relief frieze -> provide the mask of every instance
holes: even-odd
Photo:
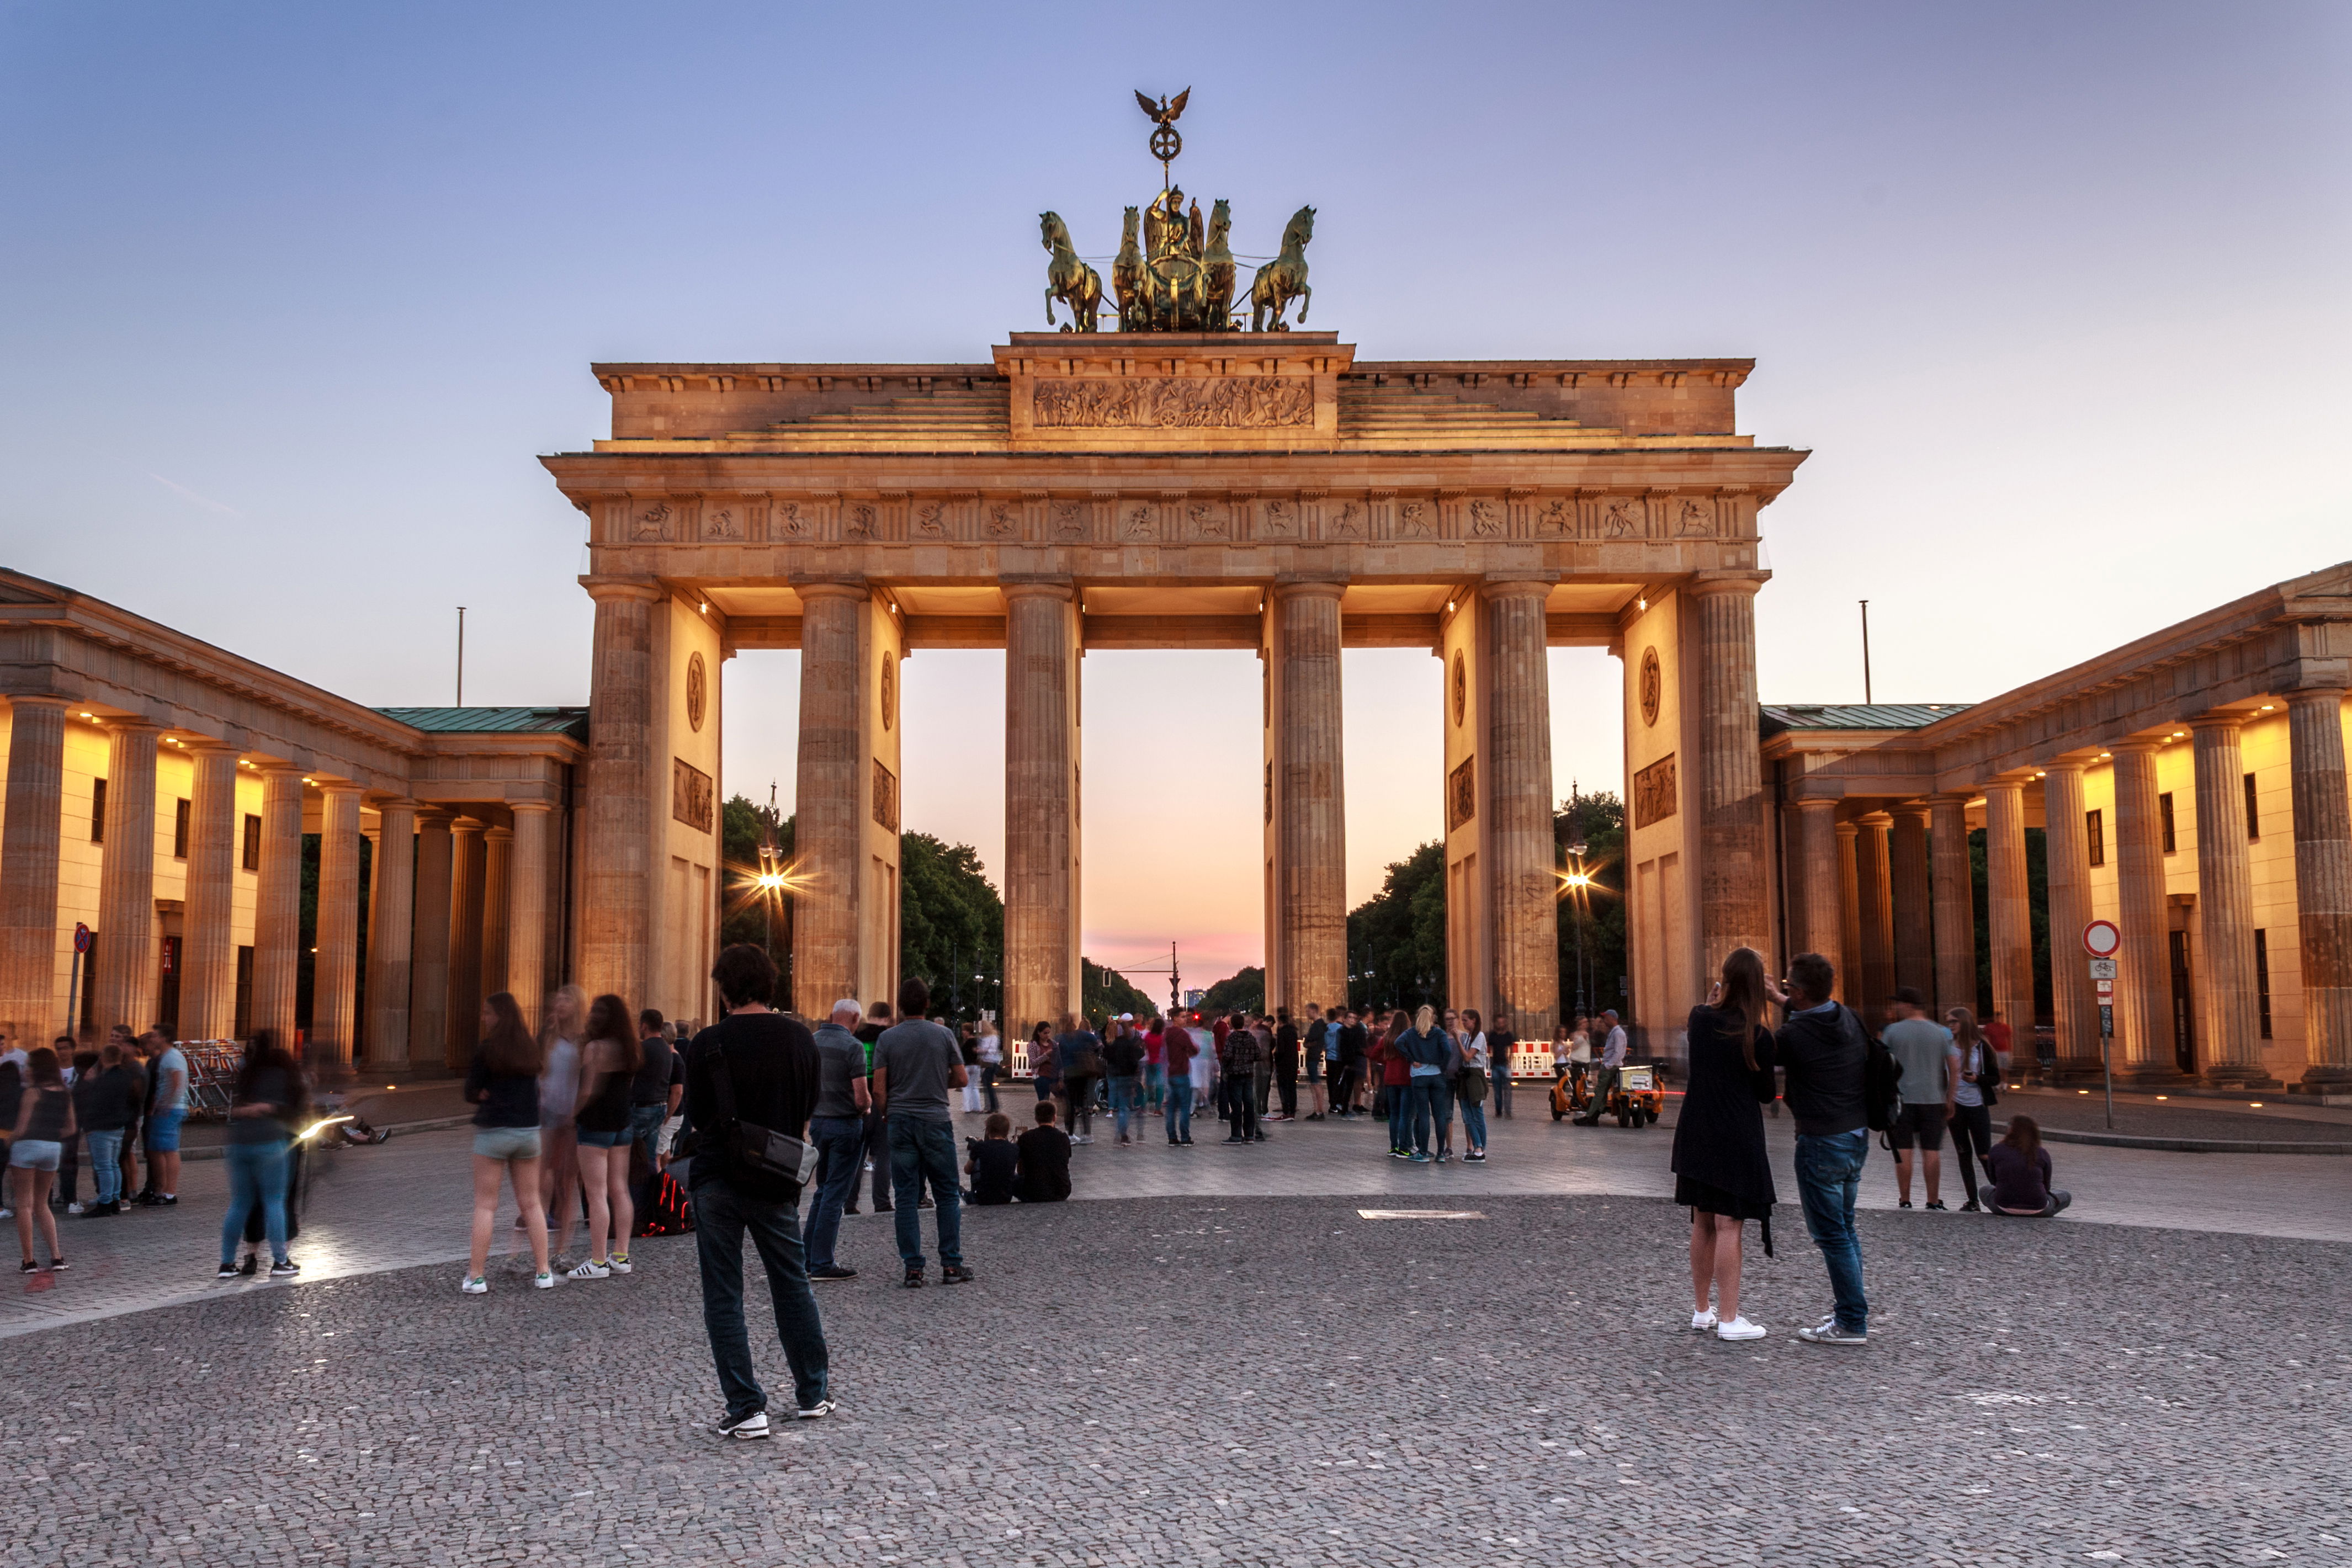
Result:
[[[1097,378],[1041,379],[1034,384],[1033,422],[1037,428],[1256,428],[1311,426],[1315,419],[1311,382],[1298,378],[1225,377],[1118,380]]]

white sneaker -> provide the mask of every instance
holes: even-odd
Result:
[[[608,1260],[608,1264],[613,1273],[625,1275],[632,1272],[632,1266],[625,1253],[613,1253]]]
[[[64,1212],[69,1216],[79,1216],[86,1213],[86,1207],[81,1201],[74,1201],[66,1205]]]
[[[770,1435],[768,1416],[762,1409],[740,1418],[725,1418],[719,1423],[718,1431],[721,1436],[740,1439],[755,1439],[765,1438]]]
[[[568,1272],[566,1277],[577,1281],[603,1280],[611,1277],[612,1270],[609,1266],[598,1263],[592,1260],[584,1260]]]
[[[1750,1341],[1765,1337],[1768,1332],[1764,1326],[1754,1323],[1741,1315],[1727,1322],[1718,1322],[1715,1329],[1716,1337],[1724,1341]]]
[[[1693,1312],[1691,1320],[1691,1329],[1696,1333],[1705,1333],[1716,1328],[1719,1320],[1716,1312],[1712,1308],[1703,1312]]]
[[[487,1293],[487,1281],[484,1276],[478,1275],[466,1278],[461,1283],[461,1292],[468,1294],[480,1294]]]
[[[557,1282],[557,1277],[551,1272],[542,1271],[536,1274],[533,1281],[534,1288],[542,1290],[552,1289]]]

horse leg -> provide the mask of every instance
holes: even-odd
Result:
[[[1303,327],[1307,321],[1308,306],[1311,300],[1311,287],[1302,283],[1298,291],[1301,309],[1298,319],[1299,325]]]
[[[1054,312],[1054,305],[1056,296],[1056,290],[1050,282],[1045,292],[1045,308],[1049,326],[1056,325]]]

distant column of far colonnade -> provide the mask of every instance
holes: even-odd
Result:
[[[588,708],[365,708],[64,587],[0,571],[0,688],[9,713],[0,851],[0,1022],[19,1043],[119,1022],[201,1040],[301,1028],[314,1051],[396,1074],[462,1064],[481,996],[576,981],[684,1018],[716,1013],[707,977],[730,871],[719,852],[721,668],[741,648],[802,653],[794,971],[802,997],[891,996],[898,975],[899,663],[934,646],[1006,650],[1005,1015],[1017,1027],[1077,1005],[1083,655],[1093,647],[1251,647],[1261,656],[1267,1007],[1345,997],[1344,796],[1339,692],[1345,647],[1421,646],[1444,662],[1442,776],[1449,997],[1544,1039],[1558,1014],[1547,647],[1601,645],[1622,660],[1632,1007],[1649,1054],[1677,1056],[1679,1019],[1730,946],[1826,953],[1866,1009],[1901,984],[1963,1006],[1979,999],[1970,831],[1985,830],[1991,1006],[2020,1028],[2046,1018],[2062,1072],[2096,1065],[2100,1042],[2077,933],[2095,915],[2122,927],[2116,1061],[2126,1077],[2352,1093],[2352,805],[2345,772],[2345,695],[2352,682],[2352,562],[2275,586],[2004,695],[1965,706],[1759,705],[1753,656],[1760,517],[1806,455],[1735,434],[1746,360],[1362,362],[1333,335],[1021,334],[973,364],[602,364],[614,432],[589,450],[541,460],[588,520],[594,621]],[[2044,833],[2050,963],[2035,969],[2026,836]],[[315,855],[315,956],[302,953],[301,885]]]

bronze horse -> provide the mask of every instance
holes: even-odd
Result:
[[[1215,200],[1207,227],[1202,260],[1205,291],[1200,330],[1219,331],[1230,329],[1235,268],[1234,258],[1227,243],[1230,228],[1229,201]]]
[[[1304,249],[1311,240],[1315,208],[1302,205],[1285,227],[1279,256],[1257,270],[1251,291],[1254,331],[1288,330],[1282,319],[1289,300],[1296,298],[1300,304],[1299,324],[1305,325],[1311,297]]]
[[[1097,332],[1102,285],[1099,275],[1077,256],[1065,222],[1051,210],[1041,214],[1042,246],[1052,254],[1045,298],[1049,326],[1055,324],[1053,305],[1057,298],[1071,310],[1075,324],[1061,327],[1062,331]]]
[[[1149,312],[1145,290],[1145,263],[1139,244],[1139,209],[1130,205],[1124,212],[1122,243],[1112,267],[1112,284],[1117,298],[1121,330],[1132,331],[1145,329]]]

